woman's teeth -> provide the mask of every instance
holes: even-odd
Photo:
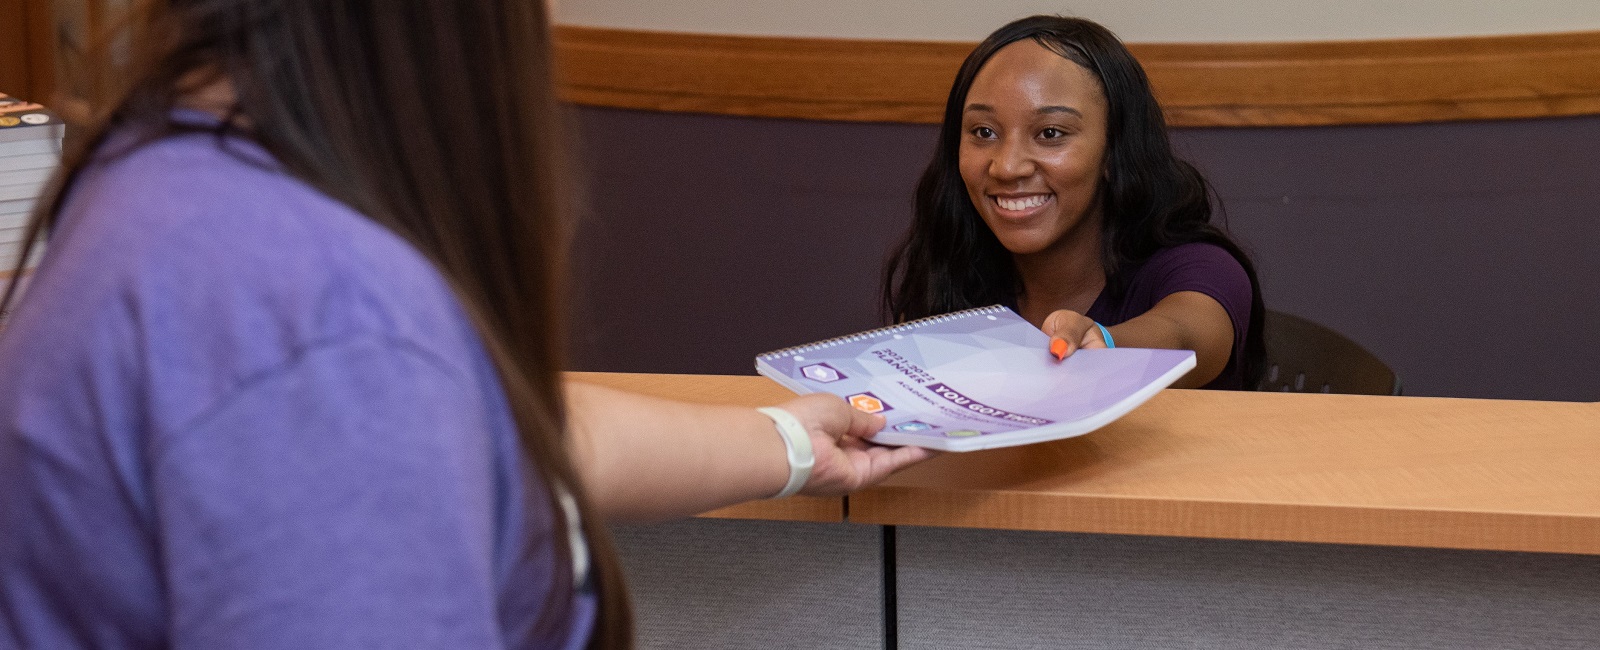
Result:
[[[1030,209],[1044,204],[1049,199],[1050,195],[1046,194],[1041,194],[1017,198],[995,197],[997,204],[1002,208],[1006,210],[1016,211]]]

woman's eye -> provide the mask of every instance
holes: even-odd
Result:
[[[1040,137],[1047,139],[1052,139],[1064,136],[1066,134],[1059,129],[1051,127],[1043,129],[1040,133]]]
[[[988,139],[994,137],[995,134],[993,130],[988,127],[979,126],[972,129],[971,133],[975,136],[982,139]]]

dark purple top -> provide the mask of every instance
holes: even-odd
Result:
[[[1160,250],[1132,271],[1132,279],[1123,300],[1116,303],[1103,291],[1086,315],[1097,322],[1107,326],[1119,324],[1145,313],[1166,296],[1183,291],[1199,292],[1213,298],[1226,310],[1233,324],[1234,344],[1228,363],[1217,377],[1203,388],[1239,390],[1244,388],[1242,372],[1237,362],[1242,355],[1251,317],[1253,291],[1249,277],[1240,263],[1223,248],[1207,243],[1188,243]]]
[[[555,552],[554,513],[524,458],[496,371],[453,293],[433,267],[402,239],[273,167],[260,148],[232,139],[224,152],[213,135],[170,137],[84,172],[63,209],[43,264],[0,336],[0,648],[472,648],[580,646],[593,620],[593,597],[555,589],[554,576],[575,570]],[[535,618],[551,599],[568,599],[572,616],[540,631]]]

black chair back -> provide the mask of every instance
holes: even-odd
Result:
[[[1267,359],[1267,371],[1258,389],[1262,391],[1387,395],[1400,395],[1402,387],[1398,375],[1375,355],[1350,339],[1333,330],[1309,320],[1290,314],[1268,310],[1265,316],[1264,334]]]

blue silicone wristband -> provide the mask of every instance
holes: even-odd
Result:
[[[1116,346],[1113,338],[1108,329],[1104,326],[1097,322],[1095,322],[1096,327],[1098,328],[1108,349],[1115,348]]]

